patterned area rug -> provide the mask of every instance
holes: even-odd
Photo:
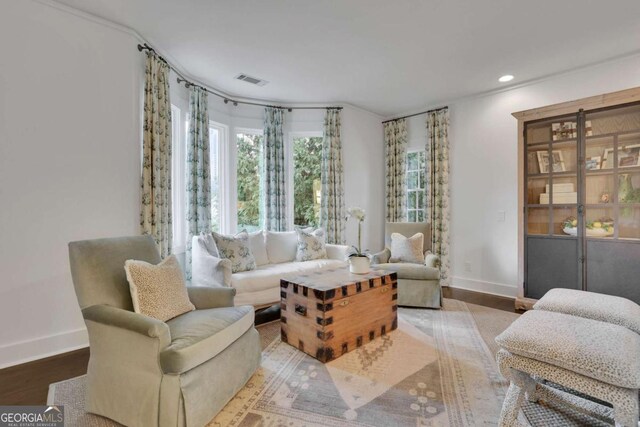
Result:
[[[399,309],[399,329],[328,364],[322,364],[279,341],[279,322],[258,326],[264,351],[262,366],[246,386],[209,425],[216,426],[450,426],[496,425],[506,385],[494,363],[495,346],[494,338],[518,316],[514,314],[453,300],[445,300],[444,310]],[[113,421],[84,412],[85,376],[50,385],[48,404],[64,404],[68,426],[112,427],[117,425]],[[594,426],[611,425],[609,420],[596,419],[551,401],[525,405],[523,414],[533,426]]]

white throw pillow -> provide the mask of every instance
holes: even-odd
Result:
[[[296,229],[298,239],[297,246],[296,261],[300,262],[321,259],[326,259],[327,255],[325,243],[325,234],[323,229],[318,229],[311,232],[306,231],[306,229]]]
[[[266,247],[265,236],[262,230],[250,233],[249,234],[249,246],[254,256],[257,266],[269,264],[269,260]]]
[[[398,233],[392,233],[391,236],[391,249],[390,247],[391,254],[389,262],[394,263],[401,262],[423,264],[424,260],[423,248],[424,242],[424,237],[423,233],[415,233],[412,237],[408,238]]]
[[[162,321],[166,321],[190,311],[196,309],[189,299],[183,273],[175,255],[171,255],[156,265],[143,261],[127,260],[124,267],[129,285],[134,311],[157,319]]]
[[[280,232],[266,231],[266,246],[269,262],[272,264],[277,264],[287,262],[292,262],[295,260],[297,251],[297,234],[295,231],[285,232]]]
[[[209,254],[217,258],[220,258],[219,252],[217,248],[217,246],[213,237],[212,233],[208,233],[202,232],[200,235],[200,239],[202,239],[202,243],[203,242],[206,249]]]
[[[256,262],[249,245],[249,236],[247,232],[243,231],[234,236],[226,236],[213,232],[212,234],[215,241],[220,256],[218,257],[231,260],[232,265],[232,273],[254,270],[256,269]]]

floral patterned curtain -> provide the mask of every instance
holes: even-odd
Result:
[[[263,204],[263,228],[272,231],[285,231],[287,227],[286,194],[285,187],[285,162],[283,128],[283,119],[284,113],[283,108],[265,107],[264,130],[263,163],[264,171],[262,178],[263,189],[261,193],[264,199]]]
[[[448,138],[449,120],[449,112],[447,107],[427,114],[426,173],[427,198],[427,220],[431,222],[432,232],[432,251],[440,257],[441,284],[446,286],[450,284],[449,272],[450,268],[449,250],[450,238],[449,173],[449,142]]]
[[[343,180],[344,173],[342,159],[342,146],[340,136],[340,109],[330,109],[326,111],[325,117],[321,172],[321,209],[320,222],[326,233],[327,243],[338,244],[344,244],[345,216],[345,210]]]
[[[407,202],[406,183],[406,166],[407,136],[406,119],[399,119],[388,122],[384,124],[384,129],[386,152],[386,222],[402,222],[406,221],[406,207]]]
[[[141,184],[141,201],[140,224],[142,234],[147,234],[153,236],[158,246],[161,256],[165,257],[172,253],[172,210],[171,187],[171,164],[172,146],[171,105],[169,91],[169,65],[150,50],[147,54],[145,72],[142,167]]]
[[[191,279],[191,259],[192,237],[202,232],[211,232],[211,189],[208,99],[207,92],[202,88],[190,85],[189,118],[186,158],[186,210],[187,232],[185,269],[187,278]]]

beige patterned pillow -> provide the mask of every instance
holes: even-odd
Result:
[[[188,296],[186,285],[181,268],[174,254],[164,259],[158,266],[143,261],[129,260],[125,261],[125,269],[135,312],[142,314],[164,321],[168,320],[195,309]]]
[[[391,256],[389,262],[394,263],[400,262],[422,264],[424,263],[423,244],[424,246],[424,237],[423,233],[417,233],[409,238],[406,237],[398,233],[391,233]]]
[[[229,259],[232,264],[232,273],[255,270],[256,268],[256,260],[250,248],[248,231],[244,230],[234,236],[223,235],[215,232],[212,233],[214,239],[219,253],[219,257],[223,259]]]
[[[326,259],[327,255],[325,241],[325,234],[323,229],[320,228],[311,232],[307,229],[296,229],[298,242],[297,245],[296,261],[300,262],[321,259]]]

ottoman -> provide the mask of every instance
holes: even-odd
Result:
[[[510,382],[503,406],[500,421],[501,426],[518,425],[517,417],[525,397],[531,401],[537,401],[537,379],[547,380],[578,392],[612,404],[614,419],[617,425],[637,427],[639,410],[638,393],[640,386],[640,335],[622,326],[556,312],[533,310],[524,314],[495,339],[501,348],[496,356],[500,371]]]

